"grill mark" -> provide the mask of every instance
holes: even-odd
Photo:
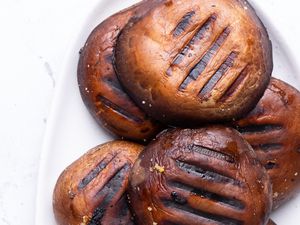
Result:
[[[104,56],[106,62],[110,64],[114,63],[113,62],[113,54],[108,54]]]
[[[189,174],[193,174],[200,177],[205,180],[209,180],[215,182],[227,184],[229,183],[234,185],[237,186],[241,186],[241,182],[235,179],[222,174],[216,173],[218,172],[211,171],[201,168],[201,167],[190,164],[189,163],[178,160],[176,160],[176,163],[179,168],[185,171]]]
[[[266,170],[271,170],[275,168],[276,168],[280,167],[274,162],[270,161],[268,162],[264,165],[264,166]]]
[[[283,129],[282,125],[276,124],[261,124],[263,125],[258,124],[254,124],[252,125],[251,125],[243,127],[238,127],[236,128],[239,132],[243,134],[252,133],[265,133],[274,131],[281,130]]]
[[[187,199],[184,197],[180,195],[175,191],[172,191],[170,195],[172,200],[173,201],[179,204],[185,204],[187,203]]]
[[[246,65],[243,69],[232,84],[232,85],[228,87],[228,88],[223,94],[220,98],[218,102],[225,102],[228,98],[234,94],[234,93],[246,78],[248,74],[247,67]]]
[[[116,214],[117,212],[116,218],[114,222],[118,224],[119,225],[134,225],[134,223],[131,217],[131,215],[129,207],[126,199],[127,199],[126,193],[124,193],[120,198],[117,203],[118,206],[116,211],[115,209]]]
[[[196,42],[204,38],[205,33],[208,31],[211,25],[217,18],[215,14],[211,15],[206,21],[198,30],[194,35],[192,38],[179,54],[175,56],[175,58],[172,63],[171,66],[180,64],[185,57],[187,55],[188,55],[189,50],[192,49]]]
[[[125,192],[121,197],[119,201],[118,200],[119,209],[118,213],[119,213],[117,216],[117,218],[121,218],[120,219],[128,217],[128,215],[130,211],[128,205],[126,201],[126,197],[127,199]]]
[[[208,82],[207,82],[199,93],[200,97],[204,97],[208,92],[210,92],[220,79],[231,67],[233,67],[234,62],[238,55],[239,54],[235,52],[231,52],[227,58],[213,75]]]
[[[244,223],[245,222],[241,221],[223,216],[211,213],[206,212],[192,208],[189,204],[179,204],[171,200],[167,199],[163,199],[162,202],[163,203],[165,207],[174,209],[175,210],[180,210],[208,220],[213,221],[226,225],[243,225]]]
[[[106,168],[106,166],[114,160],[116,156],[116,154],[114,154],[111,159],[104,158],[104,159],[99,162],[97,166],[86,175],[80,182],[77,187],[79,191],[83,190],[87,185],[99,175],[102,170]]]
[[[262,149],[260,150],[267,151],[278,150],[282,148],[283,146],[282,144],[278,143],[267,143],[265,144],[253,145],[253,148],[257,150],[258,149]]]
[[[225,197],[216,193],[210,192],[200,188],[196,188],[186,184],[181,183],[183,182],[171,181],[173,182],[169,182],[170,187],[174,187],[188,192],[189,193],[193,195],[196,195],[200,197],[205,197],[203,198],[209,199],[213,201],[221,203],[228,206],[236,209],[241,210],[245,209],[245,204],[241,201],[237,199]]]
[[[235,159],[231,156],[227,154],[219,152],[215,150],[202,146],[195,144],[188,146],[189,149],[196,152],[200,154],[206,155],[206,156],[214,158],[225,161],[229,163],[235,163]]]
[[[192,18],[195,14],[195,11],[191,11],[191,12],[186,13],[182,18],[181,20],[177,25],[173,31],[173,37],[176,37],[182,34],[190,24]]]
[[[205,69],[207,65],[209,62],[217,52],[221,46],[225,41],[229,35],[230,33],[230,28],[228,27],[226,27],[216,40],[211,46],[208,50],[200,60],[189,73],[188,75],[182,83],[179,88],[179,90],[185,90],[189,83],[194,80],[195,81],[202,73]]]
[[[117,79],[114,79],[110,77],[104,77],[103,76],[102,81],[105,83],[111,88],[116,91],[119,92],[117,93],[125,96],[127,96],[127,95],[124,90],[120,84]]]
[[[124,109],[114,103],[108,99],[101,95],[99,95],[98,94],[97,99],[108,108],[112,109],[113,110],[124,117],[125,117],[129,120],[133,121],[137,123],[143,123],[143,120],[140,118],[134,115],[133,115]]]
[[[122,183],[121,181],[126,173],[130,168],[129,164],[125,164],[109,181],[96,195],[97,196],[103,195],[105,196],[99,205],[94,211],[91,219],[88,224],[89,225],[101,225],[101,221],[104,216],[106,211],[109,206],[112,207],[114,206],[109,204],[111,203],[111,202],[114,197],[119,191],[122,187]]]

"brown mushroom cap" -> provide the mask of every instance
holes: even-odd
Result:
[[[130,176],[129,194],[131,207],[134,212],[138,224],[149,225],[157,224],[170,225],[217,225],[221,224],[232,225],[265,225],[268,220],[272,202],[272,193],[268,175],[266,171],[257,159],[255,153],[249,144],[244,140],[240,134],[233,129],[219,126],[196,129],[177,129],[162,133],[156,140],[151,142],[140,155],[135,163]]]
[[[152,117],[163,122],[183,126],[195,126],[207,122],[223,121],[239,117],[248,112],[256,105],[268,85],[272,69],[272,53],[271,44],[266,30],[252,8],[246,1],[234,0],[187,0],[183,1],[175,0],[169,0],[155,7],[143,16],[131,19],[120,34],[115,50],[116,67],[120,81],[128,92],[139,106]]]
[[[78,82],[82,98],[89,111],[98,123],[114,134],[119,136],[138,141],[151,138],[157,134],[161,128],[159,124],[147,117],[143,111],[139,108],[135,104],[126,93],[121,86],[116,75],[113,64],[113,52],[117,37],[130,18],[135,15],[145,13],[155,2],[144,1],[110,17],[97,26],[90,35],[85,45],[81,51],[78,67]]]
[[[122,141],[113,141],[93,148],[65,169],[57,181],[53,195],[53,211],[58,225],[94,225],[98,224],[109,225],[133,225],[131,215],[126,202],[126,196],[125,191],[127,188],[130,169],[144,147],[133,143]]]
[[[246,140],[250,143],[256,152],[258,157],[269,173],[273,187],[273,207],[277,208],[292,197],[300,188],[300,101],[300,92],[285,82],[272,78],[270,83],[264,95],[255,108],[245,117],[234,124]]]

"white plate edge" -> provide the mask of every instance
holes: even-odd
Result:
[[[80,27],[81,29],[76,29],[77,27],[71,33],[75,35],[76,38],[72,39],[71,40],[67,48],[61,67],[62,68],[59,74],[56,89],[53,96],[51,107],[49,111],[49,115],[47,119],[47,124],[45,132],[42,146],[39,160],[39,164],[37,182],[37,189],[35,201],[35,206],[34,225],[42,225],[37,223],[40,221],[39,217],[41,208],[38,208],[39,203],[42,196],[42,191],[41,189],[43,180],[41,175],[45,174],[47,167],[47,157],[50,153],[50,149],[49,149],[52,138],[53,131],[55,126],[55,122],[58,117],[59,113],[59,107],[63,101],[60,97],[64,90],[64,85],[66,80],[68,76],[67,71],[67,66],[71,60],[70,56],[74,54],[75,47],[75,43],[78,42],[79,37],[78,35],[82,33],[82,26],[86,23],[86,20],[95,9],[93,8],[106,0],[94,0],[94,1],[91,5],[89,11],[84,18],[78,27]]]

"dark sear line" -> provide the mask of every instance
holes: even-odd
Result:
[[[175,58],[172,63],[171,66],[174,65],[178,65],[185,57],[193,47],[193,46],[198,43],[196,42],[204,38],[205,33],[207,32],[212,24],[216,19],[217,18],[216,15],[211,15],[206,21],[198,30],[194,35],[192,38],[179,54],[175,56]]]
[[[213,182],[229,184],[228,183],[238,186],[240,186],[242,185],[241,181],[235,179],[222,174],[220,174],[216,172],[201,168],[198,166],[193,165],[186,162],[180,161],[181,160],[176,160],[176,163],[179,168],[185,171],[189,174],[193,174],[205,180],[208,180]]]
[[[137,123],[143,123],[143,119],[140,118],[135,116],[128,112],[124,109],[114,103],[108,99],[101,95],[99,95],[98,94],[97,99],[108,108],[112,109],[113,110],[124,117],[125,117],[129,120],[133,121]]]
[[[103,76],[102,81],[105,83],[111,88],[116,91],[119,95],[123,95],[127,97],[127,95],[121,85],[118,81],[117,79],[114,79],[110,77],[104,77]]]
[[[113,54],[108,54],[106,55],[105,56],[105,60],[107,63],[112,64],[113,62]]]
[[[173,31],[173,36],[176,37],[182,34],[190,24],[192,18],[195,14],[195,12],[193,11],[186,13],[182,18],[181,20],[177,25]]]
[[[254,124],[250,125],[242,127],[238,126],[236,129],[241,133],[243,134],[252,133],[265,133],[279,130],[278,131],[283,129],[283,126],[278,124]]]
[[[130,211],[128,206],[127,201],[126,193],[124,193],[117,203],[118,205],[119,210],[118,213],[117,218],[121,218],[119,219],[125,218],[127,217]]]
[[[102,196],[104,197],[100,204],[94,211],[91,219],[88,224],[89,225],[102,225],[101,221],[104,216],[106,211],[108,207],[111,207],[115,204],[111,202],[111,201],[120,190],[122,188],[123,182],[122,182],[126,173],[127,173],[130,168],[129,164],[125,164],[110,180],[96,195],[95,197],[98,196]]]
[[[197,79],[205,69],[207,65],[209,62],[217,52],[222,45],[230,34],[230,28],[228,27],[223,30],[223,31],[218,37],[201,59],[192,69],[181,85],[180,84],[179,90],[184,90],[188,85],[190,83],[194,80],[195,82]]]
[[[106,168],[106,166],[114,160],[116,156],[116,154],[112,155],[111,154],[111,158],[107,158],[107,157],[100,161],[100,163],[93,169],[82,179],[78,185],[78,190],[80,191],[84,189],[89,183],[99,175],[102,170]]]
[[[225,161],[229,163],[235,163],[235,159],[231,156],[227,154],[211,149],[206,147],[195,144],[191,144],[193,145],[188,146],[189,149],[198,153],[204,155],[221,160]]]
[[[237,199],[231,198],[226,197],[209,191],[203,190],[205,189],[196,188],[186,184],[181,183],[183,182],[173,181],[169,181],[171,182],[168,182],[171,188],[174,187],[185,191],[193,195],[196,195],[202,198],[210,199],[211,200],[215,202],[221,203],[228,206],[236,209],[241,210],[245,209],[245,204],[241,201]],[[171,192],[171,196],[172,198],[172,194]]]
[[[260,150],[267,151],[278,150],[282,149],[283,145],[280,143],[268,143],[264,144],[254,145],[252,147],[256,150],[262,149]]]
[[[279,168],[279,165],[274,162],[270,161],[268,162],[264,165],[264,166],[266,170],[271,170],[272,169]]]
[[[115,215],[116,216],[116,220],[120,221],[118,223],[118,224],[123,225],[134,225],[134,223],[131,217],[130,210],[127,201],[126,193],[124,193],[121,198],[120,198],[116,204],[118,205],[117,208],[116,212],[119,214]]]
[[[222,64],[209,80],[204,86],[199,93],[199,96],[202,98],[210,92],[214,87],[223,75],[232,67],[233,67],[234,62],[238,55],[239,54],[235,52],[231,52],[224,62]]]
[[[228,87],[228,88],[220,98],[218,102],[225,102],[228,98],[234,94],[234,93],[246,78],[248,74],[247,67],[246,65],[243,69],[232,84],[229,86]]]
[[[202,218],[206,220],[214,221],[218,223],[218,224],[231,225],[243,225],[244,223],[245,222],[241,221],[223,216],[211,213],[205,212],[204,211],[195,209],[188,204],[189,203],[183,204],[179,204],[169,199],[162,199],[162,203],[163,203],[165,207],[170,208],[176,211],[177,210],[178,210],[189,213]]]

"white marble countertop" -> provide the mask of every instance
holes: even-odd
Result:
[[[72,37],[72,31],[76,29],[77,22],[90,10],[89,4],[95,0],[50,0],[1,0],[0,13],[0,47],[1,51],[0,60],[0,102],[1,106],[0,131],[0,225],[34,225],[34,220],[36,187],[40,153],[52,98],[59,78],[59,74],[65,54]]]
[[[0,59],[1,72],[0,77],[0,102],[1,106],[0,131],[0,225],[34,225],[35,198],[38,168],[43,137],[47,123],[47,119],[54,91],[58,81],[63,60],[74,31],[77,27],[78,22],[91,10],[91,3],[99,0],[53,0],[49,1],[33,0],[1,0],[0,15],[0,48],[1,52]],[[300,27],[296,23],[300,18],[298,11],[300,5],[294,0],[264,0],[272,4],[267,11],[273,10],[278,13],[277,24],[284,39],[292,46],[300,46],[296,44],[300,37]],[[282,16],[279,10],[290,3],[289,12]],[[292,49],[295,56],[300,49]],[[297,61],[300,63],[300,56]]]

